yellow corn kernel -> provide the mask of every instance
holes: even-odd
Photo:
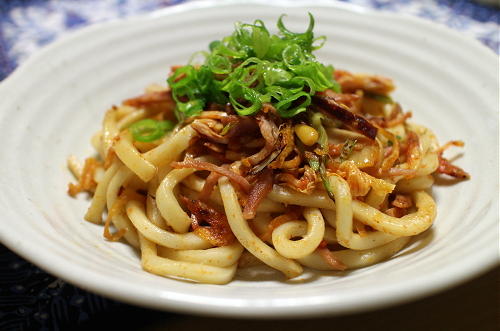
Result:
[[[294,130],[296,134],[303,144],[310,146],[314,145],[318,140],[319,136],[317,130],[310,126],[303,124],[299,124],[295,125]]]

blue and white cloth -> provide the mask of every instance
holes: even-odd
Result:
[[[183,0],[85,0],[11,0],[9,1],[0,1],[0,80],[4,78],[20,63],[41,47],[68,31],[94,23],[127,16],[140,14],[184,2]],[[339,0],[341,1],[375,9],[408,14],[422,17],[435,22],[443,24],[481,41],[499,54],[499,37],[500,9],[493,7],[485,6],[469,0]]]
[[[106,299],[70,285],[44,272],[0,245],[0,330],[23,330],[27,329],[44,330],[72,329],[100,315],[107,314],[117,309],[127,309],[126,305]],[[185,0],[4,0],[0,0],[0,81],[6,77],[21,63],[43,46],[56,39],[68,31],[98,22],[144,13],[185,2]],[[499,44],[500,10],[496,7],[485,6],[469,0],[341,0],[341,1],[375,9],[418,16],[447,26],[479,40],[499,54]]]

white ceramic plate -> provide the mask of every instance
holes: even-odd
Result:
[[[153,15],[89,27],[57,41],[29,60],[0,85],[0,138],[2,142],[0,188],[0,239],[8,247],[47,271],[85,289],[116,299],[139,305],[187,313],[226,316],[295,317],[360,311],[403,302],[430,294],[471,278],[498,264],[498,106],[497,56],[477,42],[437,25],[405,16],[372,12],[335,3],[251,3],[214,3],[205,1],[169,8]],[[156,276],[141,270],[138,254],[125,244],[107,242],[102,237],[102,228],[86,222],[82,218],[89,202],[84,196],[74,200],[66,195],[67,183],[72,179],[65,166],[67,155],[75,154],[82,158],[93,153],[88,140],[99,127],[105,110],[125,98],[138,94],[151,82],[163,83],[171,65],[185,63],[194,51],[205,49],[209,42],[231,33],[235,21],[251,21],[261,17],[274,32],[276,20],[281,13],[287,13],[286,25],[299,32],[307,26],[307,10],[316,17],[316,35],[327,35],[328,43],[317,53],[321,60],[349,70],[379,73],[394,78],[398,87],[395,97],[405,108],[414,110],[414,121],[431,127],[442,142],[452,139],[463,139],[466,143],[464,154],[457,162],[471,173],[473,179],[456,185],[436,187],[433,192],[438,204],[438,216],[433,227],[395,258],[377,265],[343,274],[309,272],[298,280],[286,282],[278,273],[270,273],[254,279],[250,273],[243,274],[230,284],[222,286],[195,284]]]

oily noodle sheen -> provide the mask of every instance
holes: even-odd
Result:
[[[160,118],[157,108],[126,104],[109,110],[105,115],[102,128],[91,140],[100,157],[87,159],[84,166],[71,156],[67,163],[80,182],[70,185],[70,195],[86,190],[94,195],[84,219],[97,224],[105,223],[104,235],[109,241],[124,240],[141,251],[142,268],[157,275],[178,277],[204,283],[223,284],[230,282],[238,269],[262,263],[281,272],[288,278],[299,276],[305,267],[321,270],[344,270],[372,265],[390,257],[403,248],[411,237],[423,232],[431,226],[436,215],[436,203],[426,191],[433,183],[432,173],[438,168],[440,152],[436,139],[429,129],[402,121],[389,129],[380,129],[372,143],[363,144],[367,139],[360,133],[337,126],[325,129],[332,144],[355,140],[366,150],[354,149],[351,155],[345,155],[336,169],[327,169],[327,179],[334,199],[330,198],[319,178],[313,178],[312,189],[295,189],[283,171],[273,182],[251,216],[245,216],[245,185],[227,174],[191,166],[176,167],[174,162],[209,163],[239,175],[239,161],[230,166],[214,157],[212,153],[190,155],[189,151],[203,133],[203,118],[195,118],[180,125],[160,139],[152,142],[136,142],[128,128],[133,123],[146,118]],[[407,141],[409,132],[418,138],[412,152],[403,162],[397,163],[393,153],[399,142]],[[217,224],[198,219],[195,209],[200,194],[204,195],[204,203],[219,220]],[[163,93],[167,91],[156,88],[148,93]],[[264,143],[253,142],[257,151]],[[284,162],[295,162],[291,155]]]

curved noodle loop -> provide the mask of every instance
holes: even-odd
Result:
[[[302,269],[300,265],[292,260],[286,258],[277,253],[274,249],[268,246],[260,239],[256,236],[248,225],[246,220],[243,218],[242,211],[240,206],[234,189],[227,179],[224,177],[219,180],[219,185],[224,204],[225,211],[232,231],[240,243],[251,253],[266,264],[281,271],[289,278],[296,277],[302,273]]]
[[[193,280],[204,283],[215,284],[225,284],[231,281],[236,271],[237,264],[225,267],[221,267],[197,263],[182,261],[178,261],[167,258],[161,257],[157,255],[157,248],[155,244],[144,237],[140,234],[140,241],[142,264],[144,269],[152,273],[162,276],[174,276]]]
[[[372,265],[384,260],[390,257],[402,249],[407,244],[410,239],[406,237],[402,237],[386,244],[375,248],[363,250],[344,250],[336,251],[335,255],[348,269],[352,269],[364,267]],[[336,270],[321,257],[319,253],[315,252],[305,257],[298,260],[303,265],[318,270]]]
[[[352,200],[349,188],[349,186],[346,181],[339,176],[333,175],[329,177],[329,180],[335,197],[336,205],[336,233],[338,242],[345,247],[357,250],[364,250],[383,245],[397,238],[396,236],[382,232],[371,232],[364,236],[353,232],[353,215]]]
[[[413,236],[421,233],[429,228],[432,224],[436,216],[436,206],[434,201],[430,195],[424,191],[416,191],[411,194],[417,208],[416,212],[404,216],[400,218],[389,216],[368,205],[358,201],[353,201],[353,210],[355,218],[377,230],[396,236]]]
[[[132,201],[127,204],[127,214],[132,222],[140,233],[149,240],[159,245],[170,248],[182,250],[203,249],[211,247],[210,243],[192,233],[184,233],[182,234],[172,233],[166,230],[160,228],[153,224],[146,216],[143,206],[137,201]]]
[[[156,193],[157,205],[161,214],[169,226],[171,226],[176,232],[181,233],[187,232],[191,223],[191,219],[180,206],[175,196],[174,191],[175,186],[185,178],[195,172],[195,169],[176,169],[167,174],[160,184]]]
[[[284,257],[295,259],[308,255],[314,251],[319,245],[323,239],[325,232],[325,223],[321,212],[315,208],[306,208],[304,211],[304,216],[307,221],[307,226],[304,222],[296,221],[288,222],[283,224],[274,230],[272,234],[272,242],[276,250]],[[300,240],[291,240],[292,238],[300,236],[304,233],[304,229],[306,233]]]

